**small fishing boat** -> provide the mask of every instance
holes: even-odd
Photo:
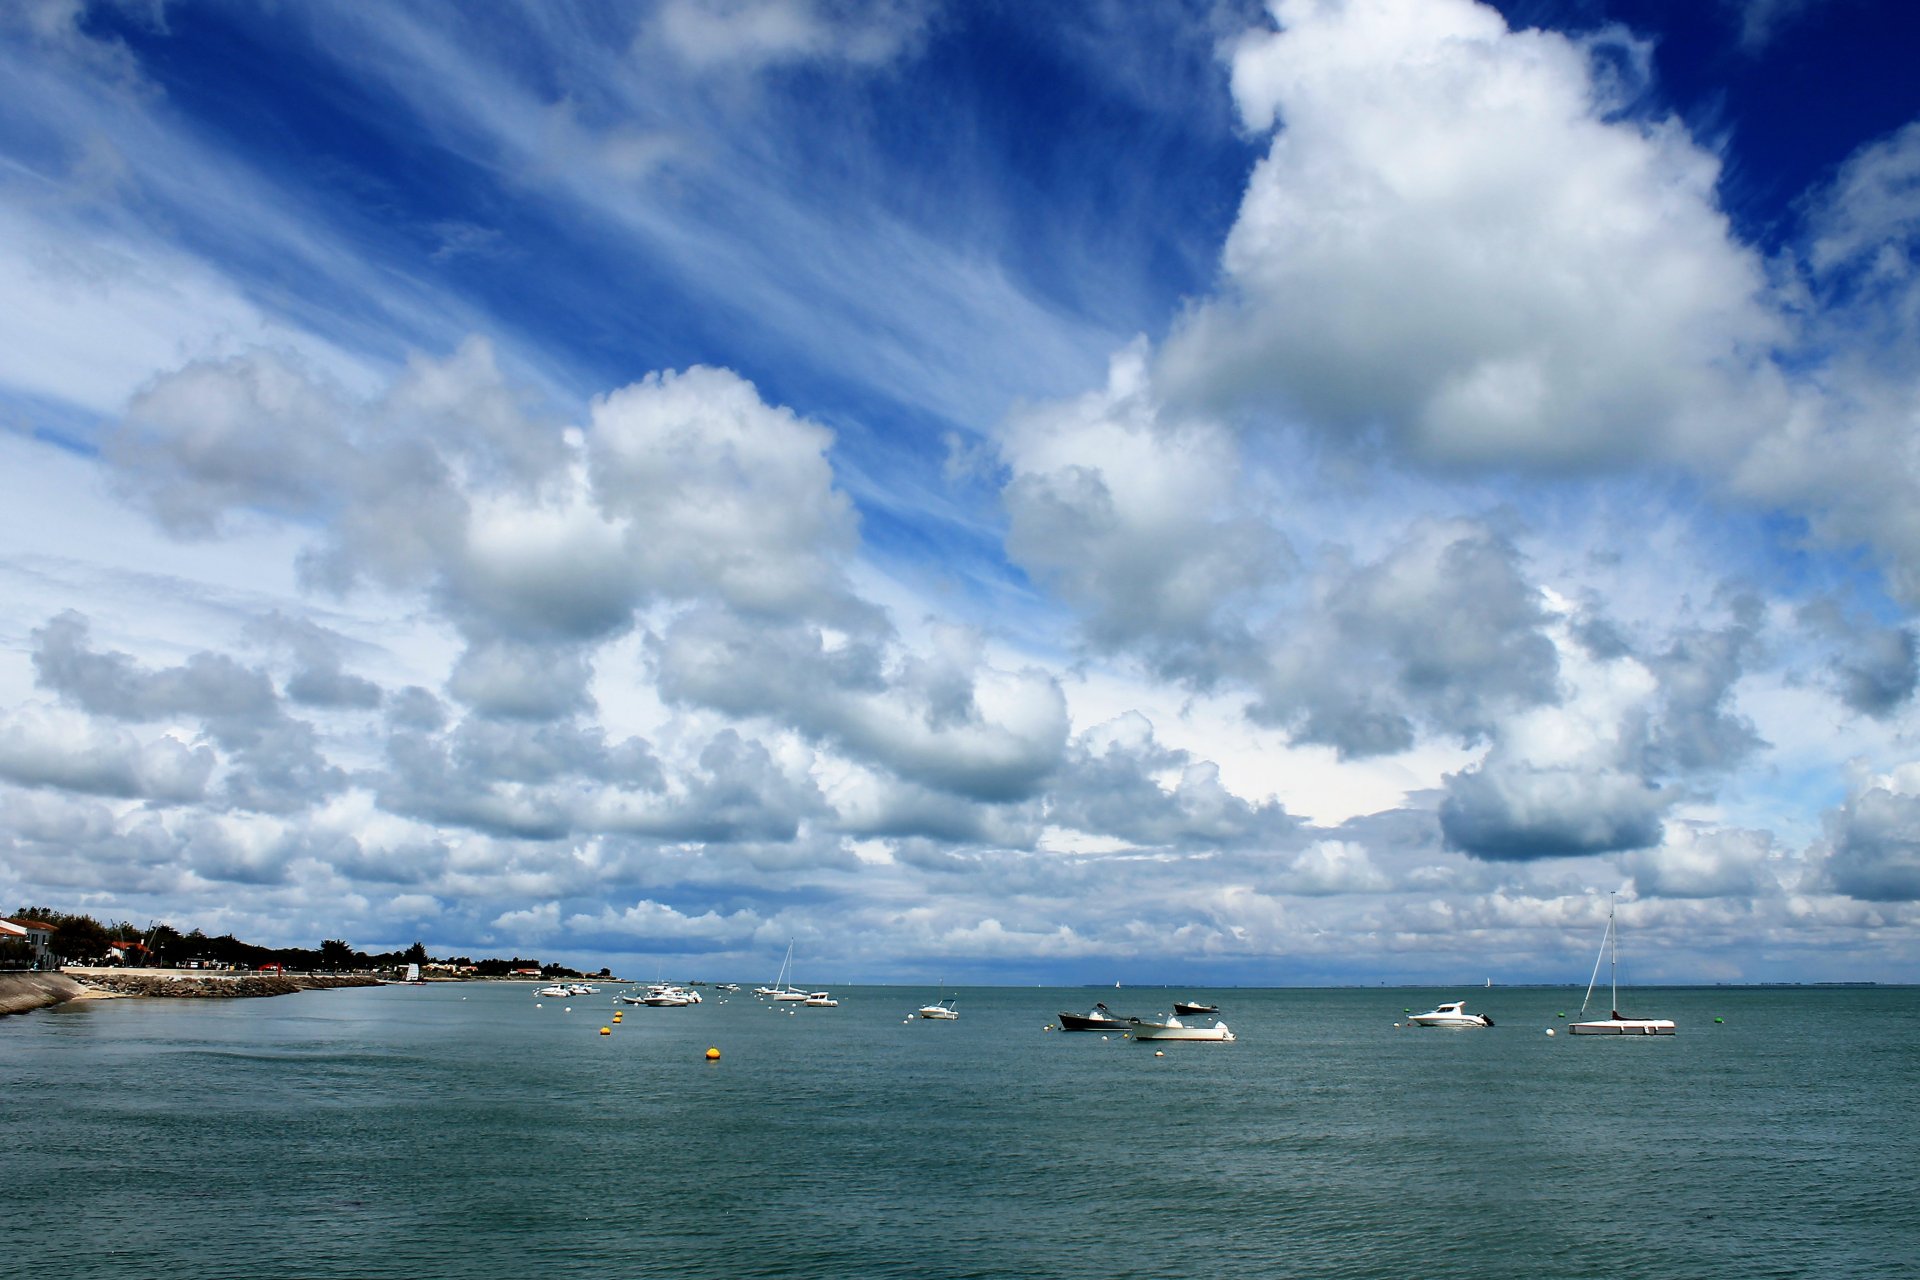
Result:
[[[1062,1031],[1111,1032],[1126,1032],[1132,1030],[1138,1019],[1122,1018],[1112,1013],[1104,1003],[1096,1003],[1092,1011],[1084,1016],[1065,1012],[1059,1014],[1060,1027]]]
[[[1218,1022],[1205,1026],[1190,1026],[1181,1022],[1177,1016],[1170,1016],[1162,1023],[1139,1021],[1131,1027],[1132,1036],[1139,1041],[1176,1040],[1181,1041],[1232,1042],[1235,1038],[1225,1023]]]
[[[1176,1002],[1173,1007],[1176,1016],[1189,1016],[1212,1015],[1219,1013],[1219,1006],[1207,1004]]]
[[[823,991],[806,993],[801,1003],[803,1007],[828,1008],[837,1007],[839,1002],[831,997],[829,992]]]
[[[955,1006],[957,998],[947,997],[921,1007],[916,1012],[921,1019],[936,1020],[957,1020],[959,1015]]]
[[[1482,1014],[1470,1014],[1464,1011],[1464,1000],[1439,1004],[1434,1010],[1425,1013],[1412,1015],[1408,1019],[1415,1026],[1463,1029],[1470,1028],[1492,1027],[1494,1023],[1489,1016]]]

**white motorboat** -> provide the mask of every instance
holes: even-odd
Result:
[[[1581,1014],[1585,1013],[1597,979],[1597,973],[1601,958],[1609,959],[1612,995],[1610,1016],[1605,1019],[1576,1022],[1569,1025],[1568,1032],[1575,1035],[1619,1035],[1642,1036],[1674,1035],[1678,1025],[1670,1019],[1629,1018],[1618,1011],[1617,964],[1617,934],[1615,926],[1615,895],[1610,894],[1608,921],[1587,993],[1581,1007]]]
[[[1491,1027],[1495,1024],[1488,1015],[1467,1013],[1464,1009],[1464,1000],[1439,1004],[1434,1010],[1426,1013],[1411,1015],[1408,1020],[1415,1026],[1450,1028],[1455,1029]]]
[[[1163,1022],[1156,1023],[1142,1021],[1132,1025],[1130,1031],[1136,1041],[1162,1040],[1232,1042],[1235,1038],[1225,1022],[1216,1022],[1207,1026],[1190,1026],[1180,1021],[1176,1015],[1171,1015]]]
[[[655,984],[640,998],[639,1002],[651,1007],[685,1007],[703,1002],[701,996],[696,992],[672,984]]]
[[[534,993],[536,997],[559,998],[567,998],[574,994],[568,986],[560,984],[554,984],[539,989]]]
[[[829,992],[823,991],[806,993],[802,1003],[804,1007],[837,1007],[839,1002],[831,997]]]
[[[919,1018],[931,1020],[957,1020],[959,1015],[955,1006],[958,998],[948,997],[921,1007],[916,1011]]]

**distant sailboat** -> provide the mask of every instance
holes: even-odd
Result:
[[[756,988],[754,992],[755,996],[770,997],[777,1002],[805,1002],[811,993],[799,990],[791,985],[789,972],[793,953],[793,943],[790,942],[778,975],[773,986]]]
[[[1581,1010],[1584,1015],[1596,983],[1599,964],[1602,959],[1609,959],[1612,996],[1610,1018],[1572,1023],[1568,1029],[1571,1034],[1580,1035],[1604,1034],[1617,1035],[1674,1035],[1677,1023],[1669,1019],[1627,1018],[1618,1011],[1617,964],[1617,934],[1615,926],[1615,894],[1610,894],[1608,922]]]

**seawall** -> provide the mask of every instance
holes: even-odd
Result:
[[[0,972],[0,1015],[18,1013],[61,1003],[79,997],[85,989],[72,978],[56,973]]]

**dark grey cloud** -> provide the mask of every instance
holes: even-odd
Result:
[[[33,660],[38,682],[74,704],[103,717],[132,722],[196,719],[225,753],[224,802],[238,807],[272,813],[293,813],[345,788],[348,776],[326,759],[313,726],[288,716],[266,672],[243,666],[228,656],[201,651],[177,667],[145,668],[125,654],[93,650],[87,620],[69,610],[35,631]],[[175,792],[191,780],[191,772],[171,771]]]
[[[1038,793],[1062,756],[1068,728],[1064,697],[1052,677],[1036,672],[998,673],[984,666],[975,642],[953,633],[949,644],[924,655],[894,651],[875,635],[831,644],[826,632],[803,624],[782,625],[709,608],[684,614],[648,645],[661,695],[672,702],[709,707],[737,717],[764,717],[832,745],[864,763],[912,782],[992,803],[1022,800]]]
[[[251,625],[249,631],[267,644],[286,650],[294,662],[284,686],[287,698],[300,705],[330,708],[368,710],[379,706],[383,694],[376,683],[345,671],[345,655],[351,644],[344,636],[310,621],[275,611]]]
[[[217,758],[212,748],[203,744],[190,746],[167,734],[143,744],[127,732],[86,723],[59,723],[47,716],[22,713],[0,718],[0,777],[18,785],[172,804],[190,803],[203,797]]]
[[[1733,687],[1745,672],[1746,662],[1757,651],[1763,604],[1754,597],[1743,597],[1731,602],[1735,620],[1723,628],[1690,630],[1678,634],[1664,653],[1648,661],[1660,685],[1660,710],[1650,730],[1648,747],[1650,767],[1685,774],[1726,771],[1739,764],[1764,744],[1751,723],[1729,709]]]
[[[1446,777],[1446,796],[1440,807],[1440,825],[1448,846],[1478,858],[1496,861],[1527,861],[1552,857],[1594,855],[1648,847],[1660,842],[1666,796],[1635,774],[1598,767],[1539,767],[1493,759],[1479,768]]]
[[[463,769],[455,762],[454,745],[448,737],[413,731],[396,731],[387,738],[385,768],[363,780],[373,791],[382,810],[433,825],[467,828],[504,838],[556,841],[574,830],[576,797],[569,788],[496,785],[495,778]]]
[[[1877,628],[1855,636],[1850,652],[1833,663],[1833,670],[1847,705],[1874,718],[1885,719],[1910,703],[1920,682],[1920,650],[1912,630],[1904,628]]]
[[[1245,667],[1253,642],[1238,614],[1254,596],[1295,568],[1295,559],[1283,536],[1254,518],[1197,519],[1176,530],[1132,516],[1120,507],[1099,469],[1080,466],[1014,477],[1002,493],[1009,515],[1008,554],[1077,611],[1086,643],[1099,652],[1138,652],[1164,673],[1208,686],[1227,672]]]
[[[560,719],[594,709],[589,687],[593,674],[590,651],[582,645],[529,643],[496,639],[471,643],[457,661],[447,681],[448,694],[480,713],[501,718],[534,721]]]
[[[218,736],[244,736],[250,728],[270,722],[280,714],[279,700],[270,678],[261,670],[246,668],[223,654],[195,653],[182,666],[148,671],[126,654],[97,652],[90,648],[90,625],[82,615],[68,610],[33,631],[36,682],[93,713],[124,721],[147,722],[180,716],[203,718]]]
[[[1404,751],[1422,729],[1469,741],[1485,738],[1511,712],[1557,699],[1558,658],[1540,593],[1524,576],[1519,552],[1508,540],[1481,524],[1425,523],[1378,563],[1329,569],[1316,607],[1275,622],[1273,645],[1250,715],[1258,722],[1290,727],[1300,741],[1324,743],[1355,758]]]
[[[389,725],[395,728],[431,732],[444,728],[449,719],[447,708],[432,692],[418,686],[407,686],[394,693],[387,702],[387,717]]]
[[[1850,897],[1871,902],[1920,902],[1920,797],[1895,793],[1876,786],[1857,795],[1828,817],[1830,855],[1818,873],[1822,886]]]
[[[1047,821],[1087,834],[1122,839],[1137,845],[1182,848],[1273,847],[1290,839],[1298,825],[1276,801],[1253,803],[1232,794],[1221,783],[1217,765],[1156,743],[1150,722],[1135,712],[1096,734],[1085,735],[1073,744],[1065,764],[1048,788]],[[1170,786],[1162,786],[1155,775],[1177,775]]]
[[[1837,694],[1850,709],[1884,721],[1911,703],[1916,687],[1920,687],[1920,648],[1911,627],[1885,625],[1848,612],[1830,599],[1804,605],[1798,614],[1800,622],[1821,641],[1835,650],[1827,665]]]
[[[1042,834],[1045,796],[1007,803],[989,803],[895,779],[875,777],[871,796],[836,796],[836,829],[854,837],[891,839],[906,845],[933,843],[945,847],[1031,848]]]

